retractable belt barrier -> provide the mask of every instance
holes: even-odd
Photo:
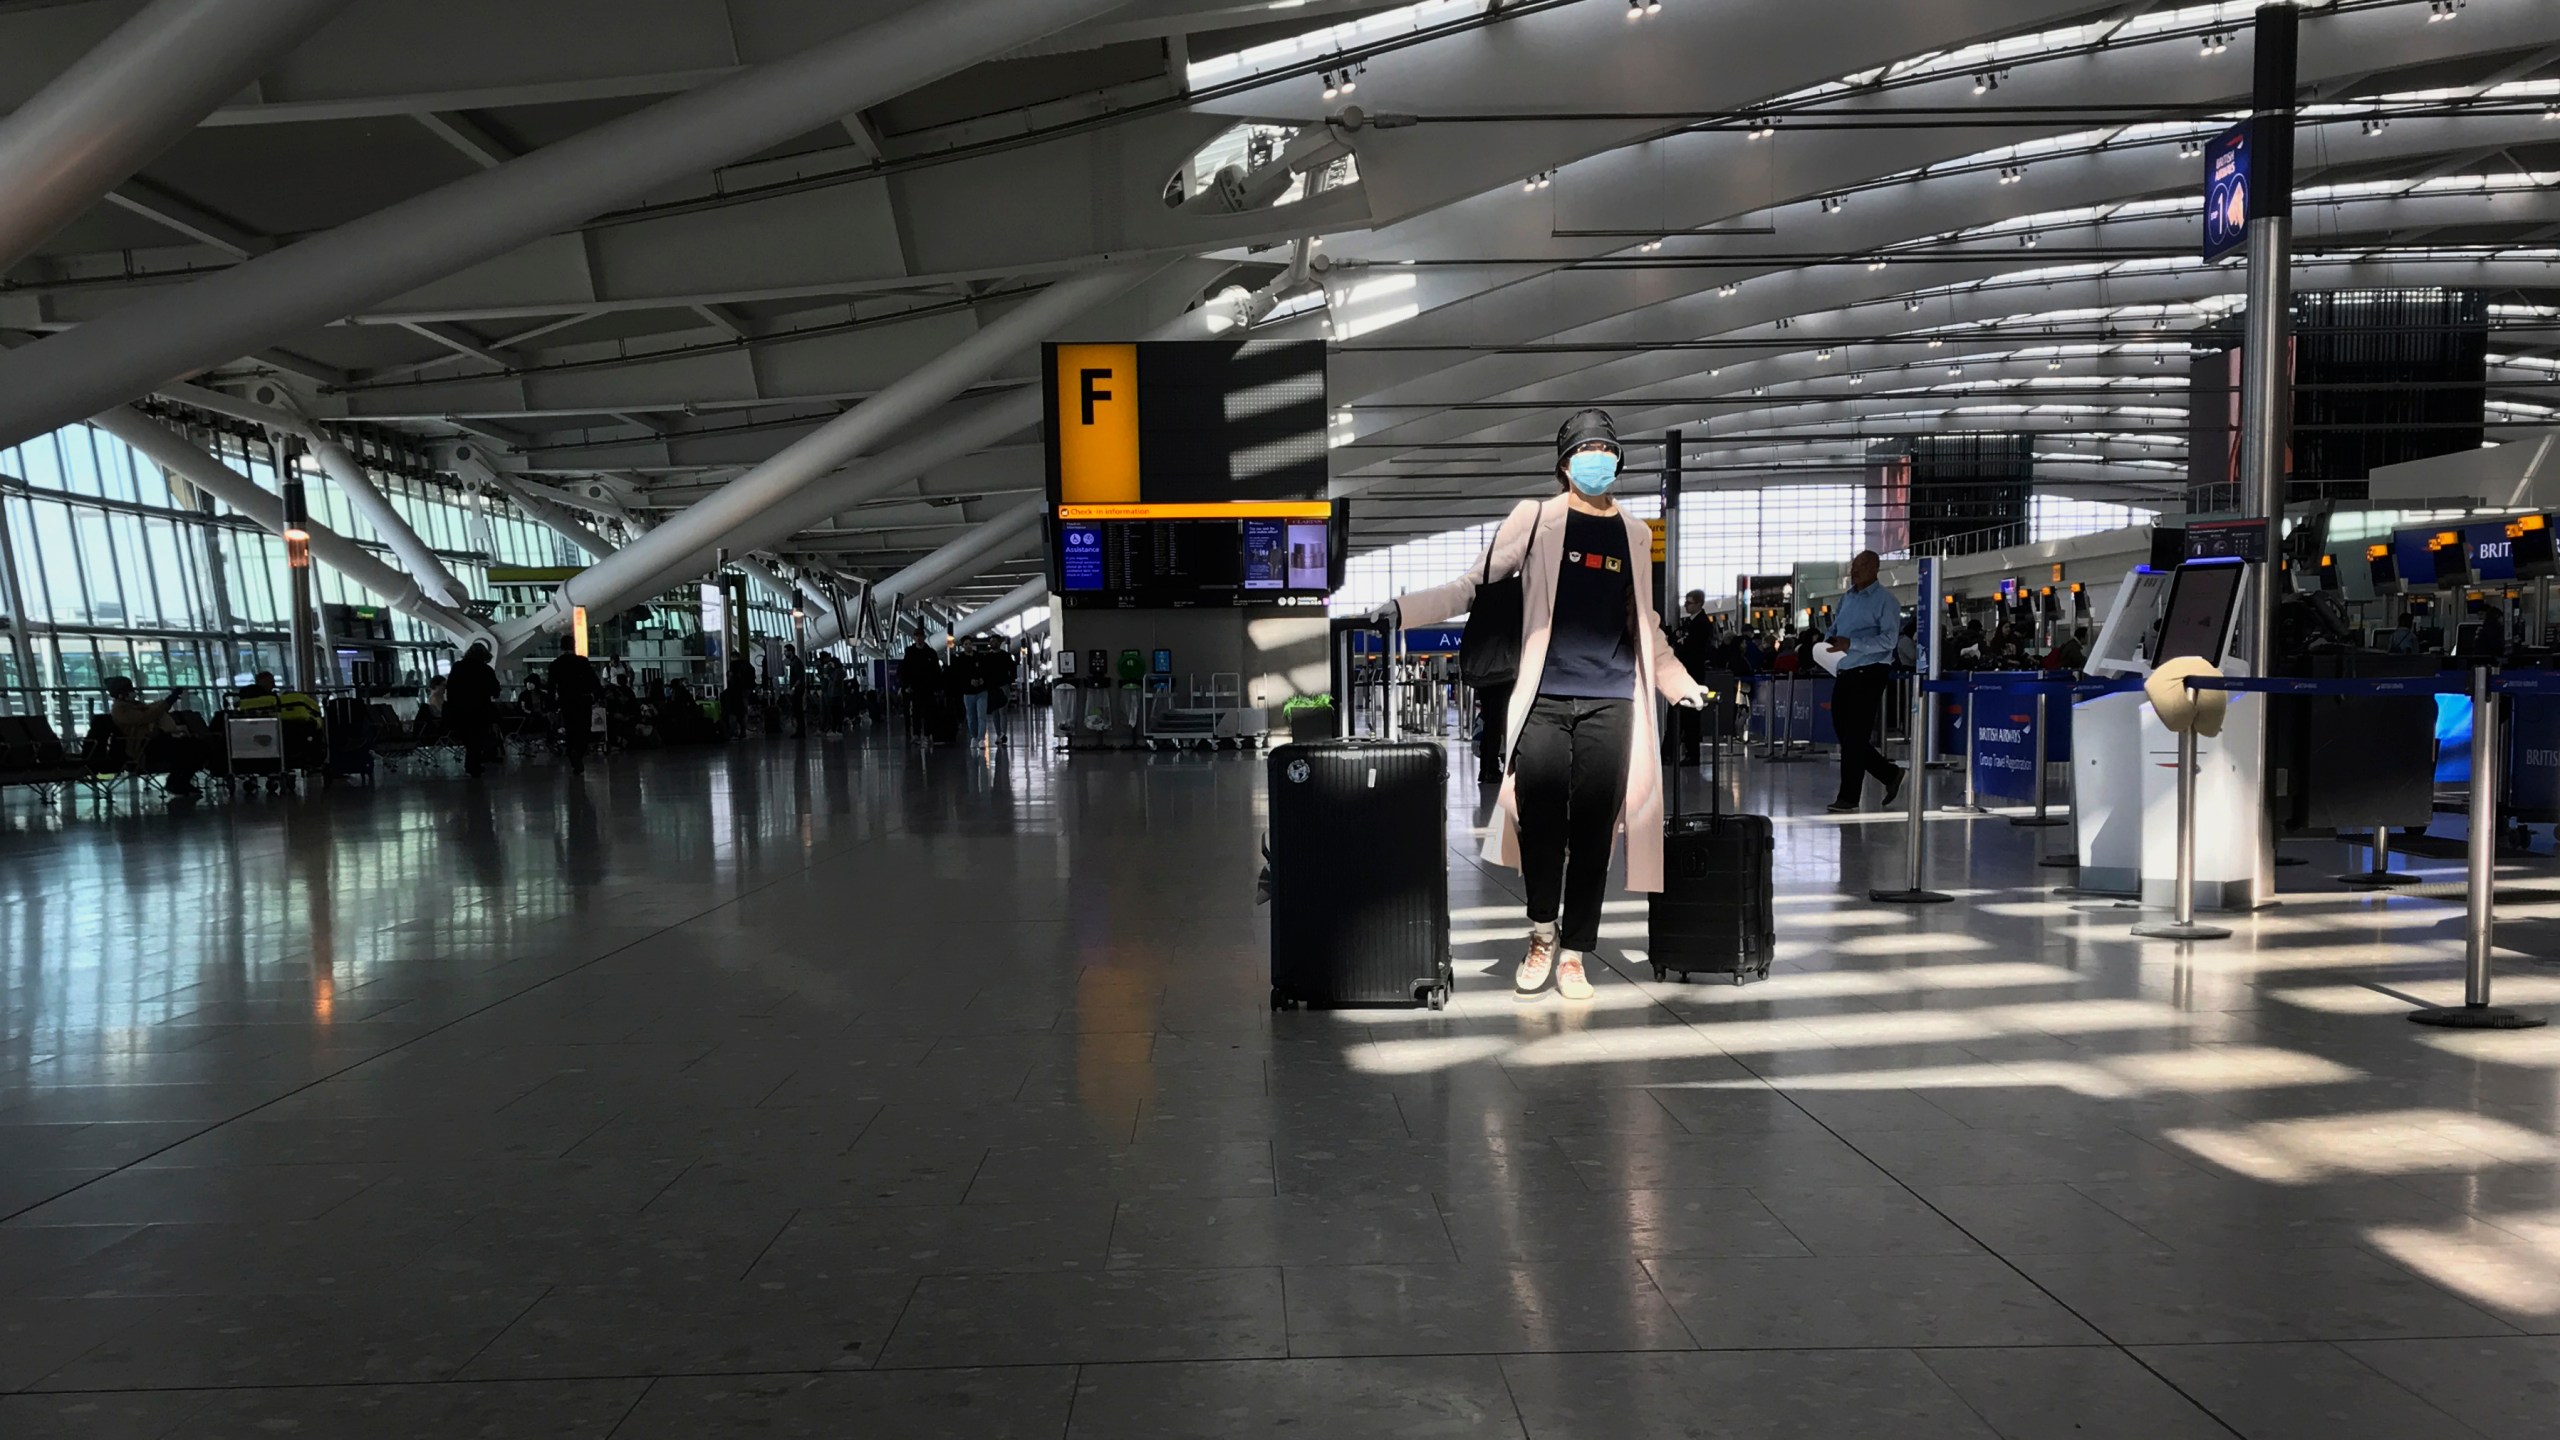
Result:
[[[2499,742],[2496,694],[2560,696],[2560,672],[2522,671],[2499,674],[2483,666],[2466,674],[2386,679],[2191,676],[2184,681],[2188,689],[2277,695],[2378,697],[2468,693],[2473,701],[2466,911],[2465,995],[2462,1005],[2419,1009],[2408,1017],[2416,1023],[2455,1028],[2502,1029],[2541,1027],[2545,1020],[2491,1004],[2491,963]],[[2190,900],[2187,872],[2194,843],[2192,805],[2180,806],[2180,913],[2184,920]],[[2190,736],[2182,747],[2181,787],[2192,787],[2193,748]]]
[[[2030,747],[2034,762],[2031,794],[2033,814],[2010,818],[2012,826],[2041,827],[2071,823],[2049,814],[2047,790],[2047,708],[2050,698],[2060,693],[2072,702],[2141,688],[2138,681],[2122,677],[2107,679],[2044,679],[1995,674],[1993,679],[1977,675],[1959,675],[1922,682],[1922,691],[1935,694],[1960,694],[1965,697],[1964,792],[1962,803],[1947,808],[1949,813],[1978,816],[1990,813],[1980,803],[1975,756],[1979,740],[1974,709],[1976,697],[1985,694],[2011,694],[2031,696],[2035,704]],[[2040,863],[2057,865],[2076,864],[2076,848],[2073,857],[2041,859]]]

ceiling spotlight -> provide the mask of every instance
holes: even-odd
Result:
[[[2036,248],[2040,242],[2040,236],[2034,232],[2029,232],[2021,235],[2020,244],[2022,248]]]
[[[1815,357],[1817,361],[1826,361],[1832,358],[1833,352],[1830,348],[1822,348],[1817,350]]]
[[[1962,366],[1959,364],[1949,366],[1947,372],[1949,376],[1961,376],[1963,372]]]
[[[2430,12],[2427,23],[2436,23],[2456,19],[2467,0],[2430,0]]]
[[[1922,307],[1922,301],[1915,299],[1905,300],[1905,307],[1907,311],[1917,313]]]
[[[1794,317],[1780,317],[1774,321],[1774,328],[1784,330],[1792,328]]]
[[[1718,287],[1717,293],[1721,297],[1730,298],[1738,293],[1738,284],[1728,283]]]
[[[2202,38],[2200,44],[2200,54],[2205,57],[2216,56],[2227,52],[2233,40],[2232,32],[2224,31],[2208,32]]]
[[[2560,122],[2560,104],[2554,104],[2546,109],[2541,118],[2547,122]]]
[[[1365,73],[1368,67],[1364,61],[1345,69],[1342,73],[1341,89],[1345,95],[1355,92],[1357,87],[1357,76]]]
[[[1868,262],[1867,269],[1871,272],[1881,271],[1886,268],[1888,262],[1881,257]]]
[[[2009,165],[2000,167],[1998,174],[2000,184],[2007,185],[2022,182],[2027,172],[2027,167],[2023,165]]]
[[[1822,199],[1820,203],[1822,214],[1836,214],[1846,206],[1846,196],[1829,196]]]
[[[2204,148],[2204,140],[2191,138],[2179,142],[2179,153],[2182,157],[2193,158],[2202,155]]]
[[[1853,387],[1857,387],[1863,384],[1863,375],[1858,373],[1853,373],[1848,376],[1848,384]]]
[[[1339,82],[1335,73],[1331,71],[1326,71],[1321,74],[1322,88],[1322,97],[1327,100],[1337,99],[1342,92]]]
[[[1928,342],[1928,348],[1933,349],[1942,348],[1943,344],[1943,339],[1938,337],[1932,337]]]
[[[1773,132],[1777,122],[1773,117],[1756,117],[1749,121],[1746,128],[1749,139],[1756,140],[1768,138]]]
[[[2360,133],[2369,136],[2378,135],[2389,127],[2389,118],[2376,116],[2368,118],[2360,122]]]
[[[2048,370],[2055,371],[2060,371],[2063,367],[2063,361],[2058,357],[2048,359]]]

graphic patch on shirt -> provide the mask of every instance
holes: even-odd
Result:
[[[1623,568],[1623,561],[1616,557],[1608,557],[1606,561],[1606,569],[1613,573],[1621,572]]]
[[[1603,568],[1605,558],[1597,552],[1591,552],[1582,557],[1582,562],[1585,568],[1596,570]]]
[[[1568,557],[1569,563],[1580,564],[1583,559],[1583,553],[1578,551],[1568,551]]]

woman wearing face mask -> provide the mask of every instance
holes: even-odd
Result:
[[[1585,958],[1595,946],[1614,837],[1626,832],[1628,888],[1647,892],[1661,889],[1663,824],[1653,692],[1690,707],[1705,698],[1662,633],[1652,596],[1649,528],[1620,508],[1613,497],[1622,455],[1610,416],[1591,408],[1567,420],[1556,437],[1559,496],[1520,503],[1499,527],[1486,560],[1454,581],[1390,601],[1375,617],[1381,625],[1426,626],[1468,611],[1480,582],[1521,576],[1524,635],[1502,739],[1509,763],[1485,857],[1524,872],[1531,934],[1514,985],[1524,999],[1553,986],[1567,1000],[1592,996]]]

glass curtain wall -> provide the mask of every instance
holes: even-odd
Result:
[[[285,671],[290,647],[289,588],[282,541],[253,519],[200,492],[104,431],[81,424],[0,451],[0,640],[0,708],[36,711],[27,698],[43,691],[94,697],[106,677],[126,674],[145,690],[210,690],[239,683],[259,669]],[[477,497],[428,467],[424,456],[365,438],[350,447],[392,505],[436,552],[479,609],[496,616],[520,610],[543,593],[491,586],[489,566],[580,567],[585,554],[501,497]],[[282,502],[275,448],[243,427],[209,422],[189,427],[190,437]],[[313,520],[372,549],[396,569],[400,563],[307,454],[282,461],[300,467]],[[399,682],[416,683],[449,667],[453,648],[443,632],[394,612],[390,640],[363,643],[395,652]],[[325,566],[316,566],[313,589],[318,606],[379,607],[385,601]],[[689,586],[656,612],[660,626],[698,630],[698,607]],[[790,635],[789,613],[759,594],[751,609],[750,627],[759,634]],[[76,717],[92,707],[85,702],[45,706]]]
[[[1861,485],[1796,485],[1689,493],[1682,498],[1681,590],[1698,589],[1715,598],[1736,594],[1737,577],[1788,573],[1797,563],[1845,563],[1865,545],[1866,493]],[[1480,561],[1496,525],[1490,523],[1421,538],[1350,558],[1343,586],[1332,599],[1333,614],[1365,614],[1395,594],[1453,579]],[[2121,505],[2040,495],[2032,500],[2032,540],[2041,542],[2149,523],[2155,512]],[[1658,496],[1630,496],[1623,503],[1630,512],[1648,519],[1660,514]]]

